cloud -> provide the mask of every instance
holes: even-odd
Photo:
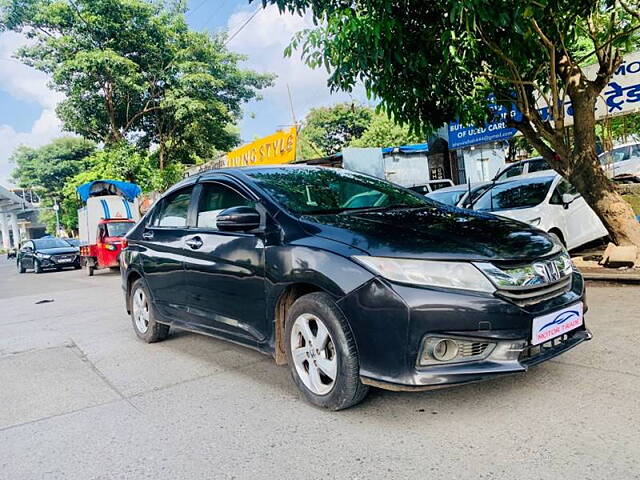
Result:
[[[61,123],[55,115],[55,107],[63,97],[59,92],[52,91],[48,86],[48,76],[11,58],[16,50],[30,41],[25,36],[14,32],[0,33],[0,88],[19,100],[35,102],[42,107],[42,112],[29,131],[24,132],[16,131],[13,126],[6,124],[0,124],[0,184],[8,184],[8,178],[14,166],[9,163],[9,158],[14,149],[20,145],[26,145],[34,147],[40,146],[61,135]]]
[[[343,92],[331,94],[327,84],[328,73],[323,69],[311,69],[301,60],[299,52],[294,52],[291,57],[285,58],[283,52],[295,33],[314,26],[311,15],[280,14],[276,6],[271,5],[260,12],[229,41],[228,46],[231,50],[248,56],[245,66],[258,71],[275,73],[278,77],[274,86],[263,91],[263,100],[249,105],[247,109],[255,111],[256,118],[245,118],[241,124],[243,137],[249,140],[256,134],[264,135],[284,125],[292,123],[287,87],[291,90],[295,114],[298,121],[305,116],[311,107],[329,105],[342,101],[365,101],[364,88],[358,88],[351,94]],[[230,16],[226,26],[230,35],[234,35],[254,13],[254,9],[242,8]]]

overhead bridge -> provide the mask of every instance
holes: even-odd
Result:
[[[38,208],[32,201],[34,196],[29,197],[28,192],[24,193],[20,195],[0,185],[0,232],[3,249],[18,248],[21,239],[21,235],[18,217],[26,213]]]

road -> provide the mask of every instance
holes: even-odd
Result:
[[[596,339],[524,374],[452,389],[414,394],[373,391],[361,406],[337,413],[320,410],[304,403],[293,384],[286,367],[278,367],[267,356],[221,341],[174,330],[167,341],[149,346],[137,340],[123,306],[118,275],[100,271],[90,279],[78,271],[18,275],[12,262],[0,261],[0,477],[4,479],[243,479],[388,478],[567,479],[640,478],[640,287],[590,286],[588,322]]]

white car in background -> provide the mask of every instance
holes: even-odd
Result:
[[[461,208],[472,208],[473,203],[488,189],[493,185],[493,182],[478,182],[480,183],[454,185],[449,187],[439,189],[433,192],[427,193],[426,197],[448,205],[457,206]]]
[[[615,147],[610,151],[602,153],[599,157],[601,165],[609,177],[619,181],[640,182],[640,143],[634,142]]]
[[[555,236],[570,250],[607,236],[608,232],[595,213],[569,182],[559,175],[541,172],[512,180],[497,183],[483,194],[474,204],[474,210],[489,212],[505,217],[521,221],[541,229]]]
[[[540,156],[508,164],[496,174],[492,181],[498,182],[538,172],[543,172],[554,173],[553,169],[552,169],[544,158]]]

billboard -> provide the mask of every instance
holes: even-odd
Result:
[[[295,160],[297,135],[296,128],[292,127],[289,131],[279,131],[273,134],[254,141],[232,151],[227,154],[226,163],[226,167],[252,166],[259,165],[280,164],[289,163]]]
[[[596,121],[607,117],[621,115],[640,110],[640,52],[634,52],[624,57],[623,61],[597,99],[595,111]],[[462,125],[457,122],[450,122],[448,126],[449,148],[455,149],[502,140],[506,140],[516,135],[517,130],[506,126],[507,115],[517,119],[520,113],[514,106],[509,112],[504,108],[494,107],[494,120],[481,127],[473,125]],[[553,121],[550,108],[543,99],[539,98],[537,106],[543,121]],[[565,115],[564,121],[565,127],[573,124],[573,109],[568,96],[563,103]],[[589,79],[593,80],[597,74],[599,66],[595,64],[584,68],[585,76]]]

